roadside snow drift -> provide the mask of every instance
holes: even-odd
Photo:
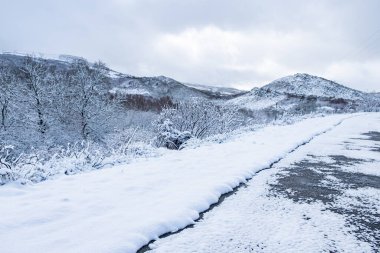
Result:
[[[175,231],[194,222],[202,211],[207,210],[211,204],[216,202],[222,194],[230,191],[240,183],[253,176],[258,170],[268,167],[272,163],[283,157],[296,147],[308,141],[317,135],[329,130],[351,115],[338,115],[329,117],[309,119],[289,126],[271,126],[254,132],[243,134],[224,144],[210,144],[194,149],[168,152],[164,156],[130,164],[73,176],[64,177],[29,186],[7,185],[0,188],[0,236],[1,240],[0,251],[8,253],[14,252],[134,252],[151,240],[166,232]]]
[[[378,137],[372,137],[367,133],[379,133],[380,127],[380,113],[352,118],[347,120],[332,130],[322,135],[288,155],[270,169],[259,173],[235,194],[232,195],[220,205],[204,215],[202,219],[192,228],[159,240],[148,246],[154,249],[151,253],[168,253],[172,252],[191,253],[241,253],[254,252],[267,253],[320,252],[379,252],[380,242],[380,190],[379,177],[373,178],[380,173],[380,154],[373,148],[380,147]]]

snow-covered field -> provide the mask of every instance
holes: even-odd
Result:
[[[378,151],[373,149],[380,147],[379,142],[372,140],[365,134],[380,130],[380,114],[373,114],[349,119],[330,131],[316,138],[306,145],[301,147],[283,159],[272,168],[261,172],[250,181],[247,185],[204,216],[194,227],[155,242],[151,247],[158,253],[165,252],[202,253],[221,252],[269,252],[378,252],[380,234],[380,191],[379,178],[375,179],[371,176],[379,175],[380,157]]]
[[[246,94],[246,95],[238,97],[229,102],[233,105],[244,105],[244,108],[251,110],[259,110],[267,108],[275,105],[282,100],[286,99],[285,95],[272,96],[264,97],[265,98],[251,95],[253,94]]]
[[[247,133],[222,144],[209,144],[193,149],[186,149],[176,152],[169,152],[162,156],[135,163],[68,177],[63,177],[33,185],[21,186],[13,183],[0,188],[0,224],[1,252],[134,252],[142,246],[166,232],[175,231],[192,223],[199,217],[199,213],[208,209],[211,204],[217,202],[219,197],[252,176],[258,171],[269,166],[274,162],[282,158],[295,148],[316,136],[333,128],[344,120],[364,121],[374,116],[358,115],[338,115],[320,118],[308,119],[292,125],[267,127],[252,133]]]

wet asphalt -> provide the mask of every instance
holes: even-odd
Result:
[[[380,177],[375,175],[366,174],[344,170],[348,167],[354,167],[359,164],[363,165],[374,162],[373,160],[358,159],[341,155],[336,155],[332,154],[326,157],[320,157],[309,155],[300,161],[295,162],[289,167],[281,168],[281,172],[277,175],[277,182],[270,184],[270,196],[279,196],[291,199],[295,202],[310,203],[318,201],[324,204],[325,209],[336,213],[343,216],[346,222],[346,226],[351,228],[351,230],[358,239],[369,243],[375,252],[380,252],[380,203],[368,203],[368,199],[365,198],[355,197],[353,204],[345,205],[340,205],[336,202],[344,193],[347,189],[358,189],[362,188],[371,189],[380,189]],[[380,132],[371,131],[373,132],[362,133],[363,139],[372,141],[377,144],[369,149],[374,152],[379,152],[380,159]],[[350,148],[350,140],[346,140],[345,145]],[[380,164],[377,160],[378,165],[380,171]]]
[[[327,157],[320,157],[310,154],[300,160],[294,163],[290,167],[282,168],[277,168],[280,172],[276,175],[277,179],[275,183],[270,184],[268,197],[283,197],[288,198],[297,203],[312,203],[317,201],[325,204],[325,209],[336,213],[343,216],[346,222],[346,226],[350,227],[352,232],[358,239],[369,243],[373,249],[373,252],[380,252],[380,202],[376,207],[371,203],[367,203],[365,199],[357,198],[354,205],[344,206],[337,204],[337,199],[348,189],[371,188],[380,189],[380,177],[375,175],[371,175],[358,172],[351,172],[344,169],[347,167],[354,167],[355,165],[376,162],[369,159],[359,159],[338,154],[332,154]],[[379,161],[380,159],[380,132],[372,131],[367,133],[363,133],[360,139],[372,141],[377,144],[369,148],[370,151],[379,153]],[[240,189],[247,187],[247,183],[242,183],[232,191],[222,195],[218,202],[212,205],[211,208],[201,214],[197,222],[203,219],[204,214],[211,211],[222,204],[225,199],[234,194],[237,194]],[[194,223],[178,231],[164,234],[160,238],[168,237],[182,232],[183,230],[194,227]],[[344,141],[343,145],[349,149],[357,148],[349,145],[355,143],[355,139]],[[155,241],[154,240],[141,248],[138,253],[146,252],[150,250],[149,244]],[[281,159],[272,164],[267,169],[273,169]],[[304,220],[312,219],[305,215]],[[299,146],[307,145],[308,142]],[[380,171],[380,162],[376,161],[378,162]],[[339,252],[339,250],[333,251],[332,252]]]

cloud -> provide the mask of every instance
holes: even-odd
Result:
[[[380,60],[373,60],[375,61],[355,62],[346,62],[334,63],[329,66],[326,71],[324,76],[333,80],[339,81],[343,84],[359,90],[370,92],[375,91],[380,91]]]
[[[195,75],[202,75],[203,80],[207,78],[209,83],[224,85],[231,83],[239,83],[251,81],[256,82],[262,81],[262,77],[267,78],[274,72],[278,75],[289,73],[291,67],[284,66],[277,61],[280,61],[289,54],[289,50],[295,50],[294,46],[304,39],[304,35],[297,33],[282,34],[282,33],[267,31],[248,31],[244,32],[223,30],[213,25],[204,27],[200,29],[192,28],[187,29],[177,34],[163,34],[158,37],[153,46],[154,50],[153,55],[159,57],[164,64],[162,68],[177,69],[177,77],[183,80],[196,81]]]
[[[191,82],[196,82],[198,78],[205,80],[214,85],[233,85],[245,88],[250,88],[254,85],[261,86],[279,77],[299,72],[304,72],[323,76],[327,75],[344,81],[350,86],[364,76],[352,70],[348,76],[353,79],[343,78],[343,71],[338,75],[337,69],[346,69],[339,62],[335,63],[334,59],[341,59],[345,52],[350,50],[351,48],[334,41],[326,43],[325,39],[318,34],[303,30],[283,32],[270,30],[234,31],[224,30],[218,27],[211,25],[199,29],[195,28],[189,28],[179,33],[173,34],[161,34],[152,44],[152,55],[159,58],[162,63],[155,71],[164,72],[168,69],[174,70],[174,77]],[[372,62],[367,62],[365,66],[368,69],[376,69]],[[155,59],[147,59],[146,64],[155,65]],[[154,68],[147,68],[148,73]],[[372,81],[369,86],[374,85]],[[355,73],[359,74],[356,78]]]
[[[351,1],[328,0],[290,1],[270,0],[265,1],[253,0],[204,0],[200,1],[186,0],[179,1],[171,0],[69,0],[60,2],[44,0],[13,0],[2,4],[3,13],[0,17],[0,51],[42,52],[48,56],[52,54],[70,54],[82,56],[92,60],[103,60],[111,67],[123,72],[136,75],[166,75],[187,82],[248,88],[263,85],[272,80],[285,75],[302,72],[333,78],[352,87],[370,90],[380,90],[379,77],[376,72],[380,58],[380,18],[378,14],[380,1],[375,0]]]

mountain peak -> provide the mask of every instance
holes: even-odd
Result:
[[[305,73],[298,73],[293,75],[287,76],[276,80],[262,87],[262,89],[285,94],[292,94],[310,96],[325,97],[329,97],[349,99],[361,99],[364,93],[344,86],[337,83],[333,81],[325,79],[321,77],[315,76]]]
[[[306,81],[315,80],[322,80],[326,81],[333,82],[333,81],[328,80],[321,77],[312,75],[307,73],[297,73],[292,75],[291,75],[280,78],[273,81],[272,83],[281,81],[288,82],[292,82],[296,80]]]

